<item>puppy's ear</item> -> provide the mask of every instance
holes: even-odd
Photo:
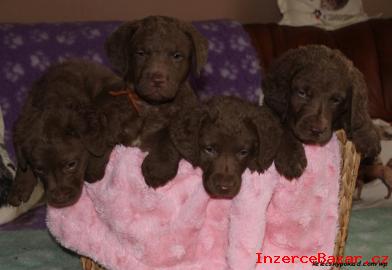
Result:
[[[272,164],[276,156],[279,147],[283,132],[280,121],[272,112],[268,107],[262,106],[255,117],[249,118],[248,117],[247,122],[248,126],[256,131],[258,138],[258,146],[257,153],[254,159],[249,162],[248,168],[253,171],[263,172],[269,168]]]
[[[380,138],[376,128],[372,122],[368,110],[367,86],[362,73],[356,67],[351,67],[351,75],[352,84],[347,102],[348,108],[342,118],[344,122],[342,125],[347,133],[348,137],[353,141],[357,149],[362,155],[363,158],[371,158],[377,156],[381,150],[380,142]]]
[[[121,25],[108,37],[105,43],[105,50],[110,62],[121,74],[125,76],[128,72],[129,53],[131,53],[129,50],[131,41],[133,36],[136,31],[141,25],[141,20],[136,21],[128,22]]]
[[[280,119],[284,121],[287,117],[288,110],[291,94],[291,84],[294,77],[304,66],[306,61],[305,48],[290,49],[274,61],[262,83],[262,88],[264,96],[264,103],[279,115]]]
[[[106,117],[102,114],[98,113],[93,110],[86,109],[82,111],[84,112],[79,111],[74,123],[73,123],[76,127],[75,129],[82,141],[88,152],[93,156],[100,157],[104,155],[108,145],[107,132],[105,128],[107,125],[107,121]]]
[[[180,154],[194,166],[198,166],[200,161],[199,158],[200,154],[199,145],[199,140],[200,130],[202,126],[203,122],[208,116],[207,109],[198,107],[193,110],[188,112],[184,112],[180,115],[171,123],[170,128],[170,137],[174,145]]]
[[[181,27],[186,35],[190,38],[191,41],[193,46],[192,53],[192,67],[193,73],[197,76],[199,76],[202,68],[206,63],[207,62],[208,50],[208,40],[191,24],[186,22],[182,22]]]

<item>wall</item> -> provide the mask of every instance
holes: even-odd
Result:
[[[165,15],[174,16],[186,20],[198,20],[222,18],[230,18],[238,20],[242,22],[275,22],[279,20],[280,16],[275,0],[0,0],[0,22],[41,22],[66,21],[107,20],[130,20],[143,17],[149,15]],[[392,0],[363,0],[366,12],[371,15],[383,12],[385,17],[392,17]]]

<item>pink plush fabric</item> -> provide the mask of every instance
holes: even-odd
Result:
[[[325,147],[313,146],[306,146],[305,149],[308,160],[308,167],[299,180],[289,182],[284,177],[279,177],[278,182],[267,211],[266,224],[266,231],[263,246],[260,251],[263,255],[286,256],[305,256],[302,261],[308,261],[310,257],[325,254],[329,256],[333,256],[334,244],[338,228],[338,200],[341,159],[338,138],[334,137]],[[311,263],[305,264],[300,262],[299,259],[295,259],[295,263],[259,264],[257,269],[277,269],[282,270],[293,269],[322,269],[321,265],[313,267]]]
[[[104,179],[94,184],[85,184],[81,199],[73,206],[60,209],[48,208],[47,223],[50,231],[62,245],[78,253],[92,258],[110,270],[136,269],[141,270],[225,270],[282,269],[282,265],[272,264],[257,264],[257,252],[267,255],[312,255],[324,251],[328,254],[332,254],[337,226],[337,200],[340,159],[338,142],[334,139],[325,147],[306,147],[309,162],[308,169],[301,179],[289,182],[278,175],[273,165],[266,173],[261,175],[245,171],[240,193],[232,200],[212,199],[206,194],[202,185],[200,169],[195,169],[187,162],[181,161],[177,176],[165,186],[156,190],[146,187],[139,168],[145,155],[135,148],[116,147],[113,151]],[[312,265],[283,265],[288,269],[304,269]]]
[[[143,270],[169,269],[194,270],[228,269],[226,254],[236,254],[239,249],[244,255],[231,258],[231,264],[241,267],[236,269],[246,269],[241,265],[254,265],[255,253],[261,245],[264,231],[260,229],[264,219],[267,205],[271,198],[277,176],[273,171],[266,173],[267,177],[261,178],[259,174],[245,171],[241,190],[234,200],[212,199],[206,194],[202,184],[200,169],[195,169],[187,162],[181,161],[177,176],[165,186],[156,190],[147,187],[141,174],[140,166],[145,155],[136,148],[126,148],[118,145],[113,151],[103,179],[97,183],[85,185],[81,199],[74,205],[63,209],[48,208],[47,223],[51,232],[62,245],[81,254],[92,258],[109,269],[114,270],[134,269]],[[234,240],[229,242],[228,233]]]

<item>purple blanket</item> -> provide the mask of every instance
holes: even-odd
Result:
[[[0,76],[0,106],[3,111],[6,129],[6,145],[12,157],[14,156],[11,140],[10,131],[33,81],[37,79],[46,69],[51,64],[69,58],[79,57],[96,61],[109,66],[108,60],[105,55],[103,45],[106,38],[122,22],[85,22],[79,23],[0,24],[0,57],[1,61]],[[256,102],[261,88],[261,80],[260,69],[256,53],[247,34],[238,22],[226,20],[195,22],[194,24],[197,28],[209,41],[209,51],[208,62],[205,66],[200,78],[191,78],[192,83],[201,98],[217,95],[236,95]]]

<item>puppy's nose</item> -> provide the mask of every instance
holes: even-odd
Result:
[[[229,183],[221,183],[219,186],[220,189],[224,191],[226,190],[230,190],[234,185],[234,183],[233,183],[227,182]]]
[[[150,76],[151,81],[155,84],[153,85],[159,86],[159,85],[164,83],[164,74],[163,74],[160,72],[153,72]]]
[[[226,175],[218,174],[215,179],[215,187],[220,190],[224,191],[232,189],[234,187],[235,183],[232,176],[228,175]]]
[[[312,127],[311,130],[312,134],[318,136],[324,133],[326,129],[324,128],[318,128]]]
[[[50,196],[54,201],[64,203],[68,201],[73,197],[74,191],[73,189],[69,188],[58,188],[50,192],[51,193]]]
[[[318,136],[324,133],[327,129],[327,125],[326,125],[322,123],[320,124],[315,124],[311,125],[310,130],[313,135]]]

